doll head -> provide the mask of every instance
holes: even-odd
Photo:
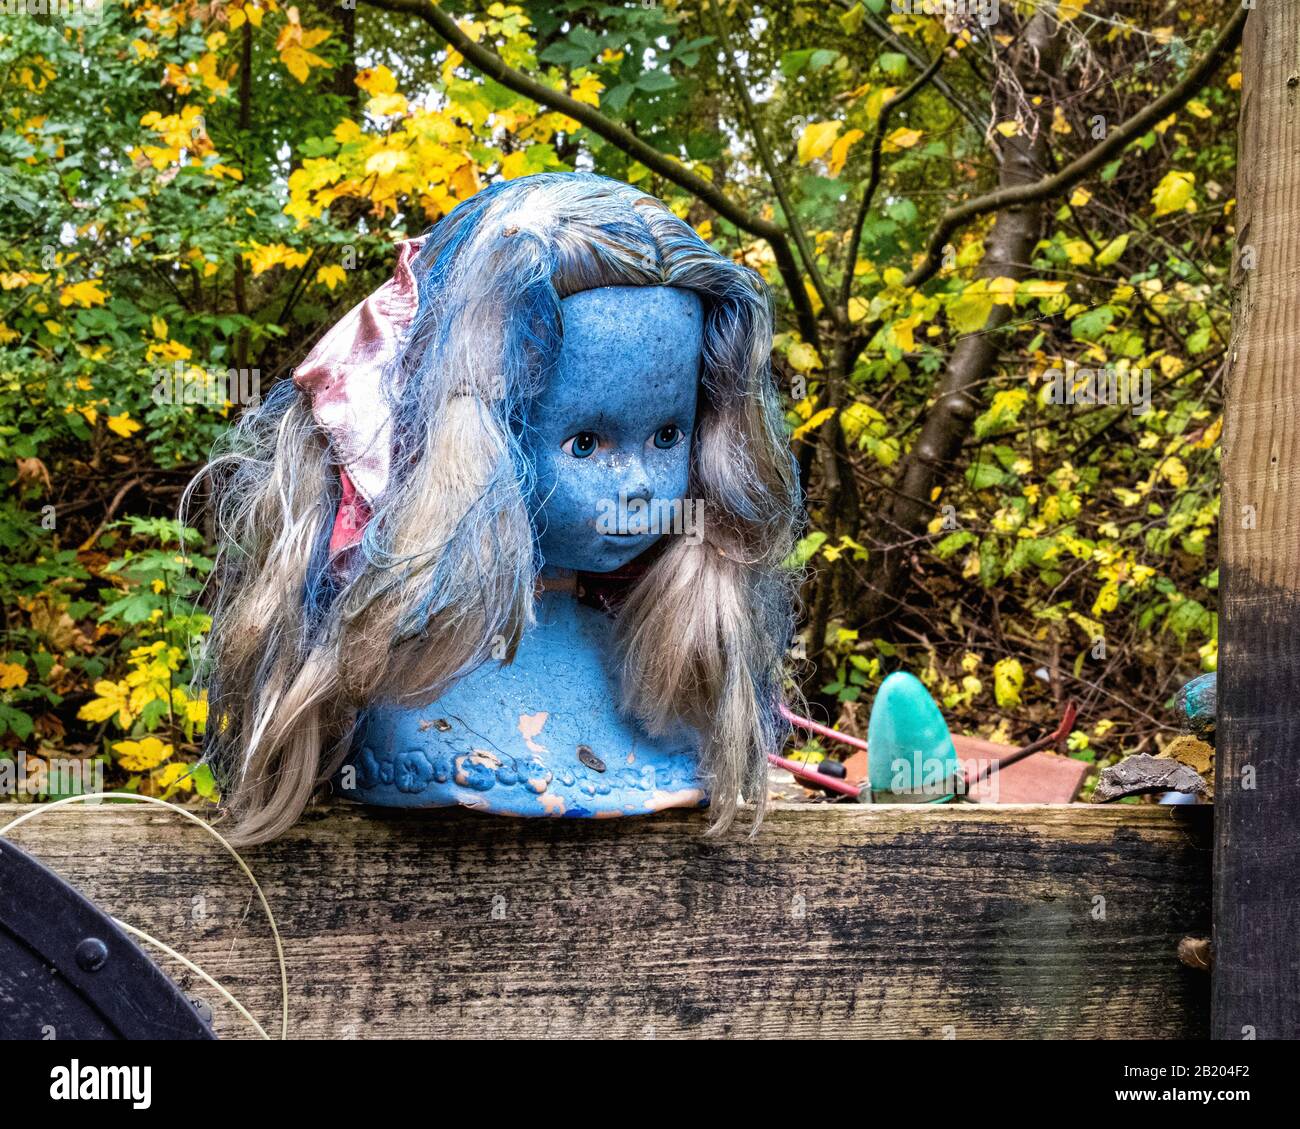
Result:
[[[242,422],[213,466],[219,536],[211,659],[209,749],[242,842],[270,839],[294,823],[313,791],[345,758],[355,715],[371,704],[421,705],[436,699],[470,669],[510,655],[531,620],[542,568],[605,572],[659,548],[618,612],[620,704],[655,734],[683,722],[699,733],[702,766],[710,777],[715,828],[730,824],[742,793],[761,802],[767,755],[782,743],[782,664],[792,627],[794,577],[784,565],[797,532],[797,482],[770,373],[771,319],[767,288],[752,271],[719,255],[662,204],[628,185],[587,174],[543,174],[495,184],[462,204],[427,233],[409,264],[410,320],[392,330],[392,293],[378,292],[340,323],[367,325],[364,342],[392,341],[388,352],[353,348],[321,365],[316,353]]]

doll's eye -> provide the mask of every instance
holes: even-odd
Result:
[[[576,458],[587,458],[596,451],[599,445],[599,438],[595,433],[588,431],[583,431],[576,434],[562,444],[562,450]]]
[[[681,437],[681,430],[674,424],[669,424],[661,428],[655,433],[654,440],[656,448],[667,449],[672,447],[678,443]]]

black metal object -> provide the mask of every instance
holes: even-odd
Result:
[[[104,912],[53,872],[9,842],[0,839],[0,1039],[211,1039],[215,1037],[197,1009],[151,959]]]

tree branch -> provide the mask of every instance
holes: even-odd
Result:
[[[882,105],[872,146],[869,179],[864,190],[847,247],[847,254],[840,292],[840,304],[846,311],[851,294],[854,267],[865,221],[881,178],[882,148],[890,114],[911,99],[933,79],[942,65],[946,53],[957,37],[950,36],[935,58],[908,87],[888,100]]]
[[[783,228],[748,212],[709,181],[683,166],[677,159],[658,150],[593,107],[549,87],[514,68],[492,50],[471,40],[448,14],[430,0],[364,0],[368,5],[390,12],[417,16],[477,69],[514,92],[577,121],[659,175],[700,199],[738,228],[768,242],[795,309],[802,337],[815,344],[820,339],[819,329],[802,278]]]
[[[903,281],[902,286],[910,288],[919,286],[934,276],[941,264],[943,250],[956,230],[970,220],[987,213],[1037,203],[1067,191],[1125,148],[1154,125],[1182,108],[1203,86],[1240,41],[1248,10],[1242,7],[1234,16],[1205,55],[1178,84],[1108,134],[1106,138],[1055,174],[1030,183],[1000,188],[962,203],[944,214],[930,236],[924,258]]]
[[[788,196],[785,185],[757,116],[751,96],[734,58],[734,54],[722,14],[717,5],[710,5],[711,14],[724,56],[728,73],[734,86],[762,164],[770,180],[806,270],[825,309],[838,324],[845,320],[844,311],[836,305],[817,265],[815,252],[810,245]]]
[[[864,24],[882,43],[908,58],[917,69],[925,69],[926,58],[909,43],[895,34],[887,24],[868,11],[864,15]],[[954,108],[984,136],[988,133],[990,122],[989,117],[971,106],[944,78],[938,77],[933,84]],[[851,9],[857,0],[841,0],[841,5]]]

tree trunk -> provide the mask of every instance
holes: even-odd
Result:
[[[1012,306],[995,305],[983,329],[958,340],[944,373],[938,397],[928,412],[918,439],[905,460],[875,538],[870,591],[863,622],[877,626],[898,614],[906,605],[906,583],[912,551],[907,541],[922,532],[936,511],[932,493],[960,469],[956,460],[981,406],[981,389],[996,367],[1001,328],[1012,318]],[[1046,167],[1052,119],[1051,77],[1056,69],[1063,43],[1054,14],[1040,10],[1027,24],[1010,65],[1029,100],[1040,95],[1036,127],[1002,141],[999,188],[1007,188],[1040,180]],[[1042,227],[1043,204],[1002,210],[996,217],[978,274],[983,278],[1024,278]]]

